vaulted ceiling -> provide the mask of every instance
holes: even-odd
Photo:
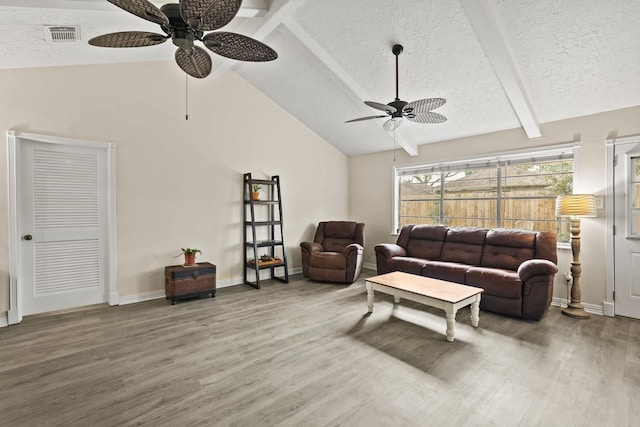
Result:
[[[265,42],[279,53],[277,61],[257,64],[231,61],[213,54],[214,72],[208,78],[216,78],[229,69],[236,72],[348,156],[391,150],[395,144],[416,155],[418,145],[519,127],[530,138],[539,137],[541,123],[640,105],[640,0],[368,0],[245,0],[238,17],[223,30],[240,32]],[[59,66],[159,60],[173,60],[175,47],[169,43],[136,49],[108,49],[91,47],[85,42],[94,36],[111,32],[133,30],[159,32],[159,26],[132,15],[103,0],[0,0],[0,68]],[[405,47],[400,57],[399,97],[406,101],[436,97],[448,99],[445,105],[435,110],[449,118],[445,124],[404,123],[395,133],[384,132],[381,119],[345,124],[346,120],[381,113],[363,104],[364,99],[386,104],[395,98],[395,59],[390,48],[398,42]],[[80,26],[80,42],[54,43],[46,40],[44,26]],[[151,1],[158,6],[166,2]]]

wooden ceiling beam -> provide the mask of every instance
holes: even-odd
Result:
[[[542,136],[533,108],[532,103],[501,32],[495,15],[488,0],[460,0],[461,5],[477,37],[521,124],[529,139],[537,138]]]

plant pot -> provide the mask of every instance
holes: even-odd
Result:
[[[256,201],[259,200],[260,193],[258,192],[253,192],[251,194],[252,196],[252,200]]]
[[[184,265],[187,266],[194,266],[196,265],[195,258],[195,254],[184,254]]]

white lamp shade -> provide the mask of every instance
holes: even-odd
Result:
[[[556,217],[597,217],[596,208],[596,204],[595,197],[590,194],[574,194],[570,195],[561,195],[556,198]]]

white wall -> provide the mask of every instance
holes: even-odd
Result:
[[[218,282],[242,282],[242,173],[249,172],[260,178],[276,175],[281,177],[285,239],[291,268],[301,267],[299,241],[312,239],[316,223],[324,219],[348,219],[348,158],[310,130],[233,72],[216,79],[189,80],[189,120],[185,121],[185,76],[173,62],[146,63],[11,70],[0,71],[0,129],[117,143],[117,288],[122,297],[163,289],[164,266],[182,263],[182,258],[173,258],[185,246],[200,248],[204,252],[199,259],[217,264]],[[8,308],[7,148],[0,150],[0,239],[0,312]]]
[[[418,157],[411,157],[401,150],[395,151],[396,165],[424,164],[516,150],[574,142],[580,146],[580,160],[574,186],[575,192],[593,193],[604,196],[606,192],[606,138],[640,135],[640,106],[595,115],[547,123],[541,126],[543,137],[535,140],[528,140],[522,130],[518,129],[420,146]],[[395,242],[396,236],[392,235],[392,192],[394,157],[393,151],[349,158],[350,197],[349,202],[350,215],[366,223],[367,237],[367,246],[365,250],[365,261],[375,264],[374,245],[380,242]],[[582,272],[581,285],[583,302],[600,305],[605,298],[606,283],[605,272],[606,215],[612,215],[611,206],[605,206],[605,210],[599,212],[599,218],[582,220],[582,248],[581,252]],[[571,249],[559,249],[559,273],[570,271]],[[562,274],[557,274],[553,296],[567,299],[567,290]]]

